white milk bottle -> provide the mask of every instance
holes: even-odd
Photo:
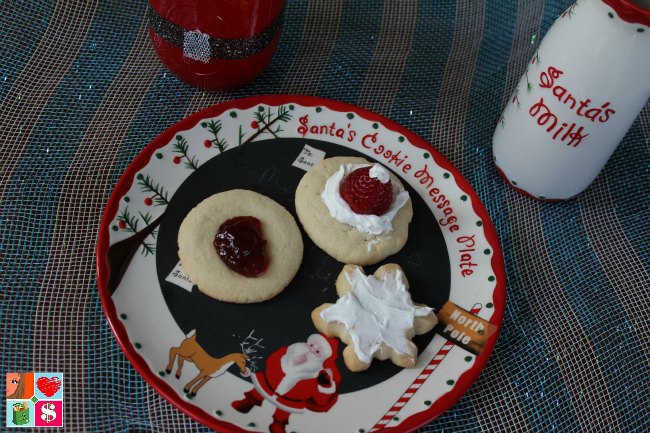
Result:
[[[503,177],[518,190],[539,199],[560,200],[569,198],[583,191],[597,176],[650,97],[650,0],[578,0],[562,14],[548,31],[518,84],[496,127],[493,139],[493,154],[496,166]]]

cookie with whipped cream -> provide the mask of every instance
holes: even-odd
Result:
[[[181,224],[178,235],[178,253],[183,269],[202,293],[219,300],[236,303],[247,303],[260,302],[276,296],[289,284],[299,269],[303,255],[303,241],[299,228],[291,213],[271,198],[249,190],[236,189],[215,194],[205,199],[190,211]]]
[[[331,337],[339,337],[347,346],[342,353],[346,366],[353,372],[365,371],[374,359],[384,360],[389,359],[395,364],[402,367],[411,367],[415,365],[418,354],[417,346],[410,340],[415,336],[431,331],[437,323],[437,318],[432,309],[426,305],[414,303],[410,295],[408,282],[401,267],[395,264],[386,264],[377,269],[374,275],[366,275],[362,267],[354,265],[345,265],[336,282],[336,288],[339,298],[335,304],[326,303],[312,311],[311,318],[318,331]]]
[[[401,250],[408,239],[408,227],[413,215],[411,199],[399,179],[380,164],[373,164],[362,158],[356,157],[333,157],[321,161],[303,176],[296,190],[295,201],[297,215],[305,231],[315,244],[335,259],[343,263],[353,263],[361,265],[372,265]],[[359,170],[368,171],[359,175]]]

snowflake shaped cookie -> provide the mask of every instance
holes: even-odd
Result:
[[[408,282],[400,266],[395,264],[382,265],[373,275],[366,275],[360,266],[346,265],[335,282],[339,298],[335,304],[324,304],[314,310],[311,315],[314,324],[320,332],[331,337],[338,336],[347,346],[343,353],[345,364],[352,371],[356,372],[368,369],[374,357],[380,360],[390,359],[394,364],[403,367],[415,366],[418,350],[411,340],[414,336],[428,332],[438,323],[432,308],[425,305],[413,303],[408,288]]]

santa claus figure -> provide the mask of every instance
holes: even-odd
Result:
[[[285,428],[292,413],[302,413],[306,410],[318,412],[326,412],[336,403],[341,376],[335,364],[337,356],[337,340],[327,338],[319,334],[313,334],[305,342],[295,343],[277,350],[266,359],[266,371],[255,373],[252,377],[254,388],[244,394],[244,398],[232,403],[233,408],[243,413],[247,413],[255,406],[260,406],[265,399],[276,407],[273,417],[273,421],[269,429],[271,433],[285,433]]]

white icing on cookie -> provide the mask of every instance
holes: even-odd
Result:
[[[383,184],[387,183],[390,179],[389,173],[387,169],[379,164],[374,164],[369,171],[369,177],[377,179]]]
[[[324,190],[321,194],[321,199],[328,209],[331,216],[340,222],[354,227],[361,232],[373,235],[389,234],[393,229],[392,221],[397,213],[407,202],[409,198],[409,194],[396,182],[392,182],[393,201],[388,211],[382,215],[364,215],[355,213],[349,206],[342,197],[339,190],[342,180],[350,173],[358,168],[370,166],[367,164],[342,164],[339,170],[326,181]],[[389,180],[389,175],[388,170],[378,164],[374,164],[370,171],[370,176],[379,179],[383,184]]]
[[[414,327],[415,317],[431,315],[433,310],[428,307],[421,307],[414,305],[403,281],[403,272],[399,270],[385,274],[383,280],[379,280],[372,275],[367,276],[358,268],[344,274],[353,289],[337,300],[336,304],[330,306],[321,312],[321,317],[326,323],[337,322],[344,325],[354,344],[355,353],[360,360],[365,363],[370,363],[375,353],[385,344],[399,354],[410,355],[410,341],[407,337],[407,331]]]

